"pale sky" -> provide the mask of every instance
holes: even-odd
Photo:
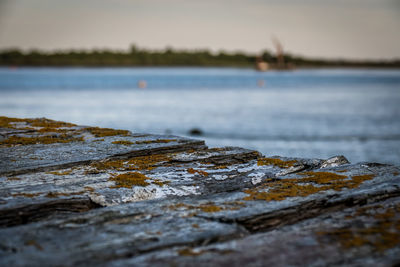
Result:
[[[43,50],[93,48],[127,49],[133,43],[142,48],[163,49],[167,46],[189,49],[202,49],[252,52],[259,52],[266,48],[272,50],[271,36],[276,36],[283,44],[284,50],[297,55],[331,58],[382,59],[400,58],[400,0],[0,0],[0,49],[14,47],[25,49],[37,48]]]

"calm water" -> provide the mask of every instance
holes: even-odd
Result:
[[[0,114],[15,117],[44,117],[87,125],[128,129],[135,132],[168,133],[186,135],[191,128],[200,128],[204,133],[203,137],[209,146],[239,146],[256,149],[267,155],[276,155],[325,158],[342,153],[352,161],[374,161],[400,164],[400,70],[383,71],[379,70],[300,70],[288,72],[273,72],[259,73],[252,70],[209,68],[114,68],[110,69],[82,68],[24,68],[16,69],[0,68]],[[138,80],[146,80],[147,89],[138,89]]]

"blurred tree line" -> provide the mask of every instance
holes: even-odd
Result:
[[[9,49],[0,51],[0,65],[7,66],[103,66],[198,66],[254,67],[256,60],[256,55],[241,53],[229,53],[222,51],[218,53],[212,53],[207,50],[175,50],[171,48],[156,51],[140,49],[133,44],[129,51],[97,50],[67,50],[51,52],[46,52],[35,50],[24,52],[18,49]],[[299,67],[350,66],[348,67],[400,67],[400,61],[359,61],[310,59],[286,54],[284,56],[285,62],[294,66]],[[275,55],[269,51],[265,51],[261,54],[261,58],[272,65],[276,63],[277,59]]]

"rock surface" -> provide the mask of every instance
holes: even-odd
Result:
[[[131,133],[127,131],[80,126],[43,119],[19,119],[0,117],[0,266],[36,266],[40,265],[85,266],[159,266],[169,265],[188,266],[228,265],[235,266],[323,266],[327,265],[388,266],[400,264],[400,170],[395,166],[373,163],[350,164],[345,157],[339,156],[324,160],[276,157],[265,157],[258,152],[236,147],[207,148],[203,141],[179,137]]]

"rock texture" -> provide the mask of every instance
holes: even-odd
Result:
[[[43,119],[20,119],[0,117],[0,266],[92,266],[163,266],[167,265],[190,266],[228,265],[233,266],[323,266],[327,265],[388,266],[400,264],[400,170],[395,166],[373,163],[350,164],[344,156],[338,156],[326,160],[274,157],[265,157],[258,152],[236,147],[207,148],[203,141],[179,137],[129,133],[129,131],[80,126]]]

